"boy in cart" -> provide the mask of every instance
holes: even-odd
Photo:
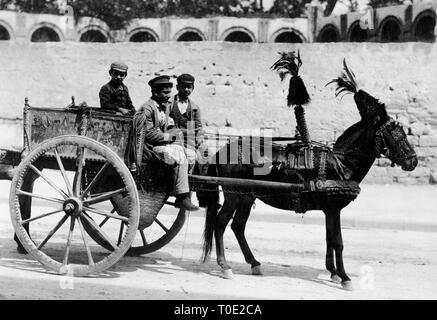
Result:
[[[110,67],[109,74],[111,76],[111,80],[100,89],[99,95],[101,108],[108,111],[116,112],[120,113],[124,115],[131,115],[135,114],[135,109],[132,103],[127,86],[123,82],[127,75],[128,67],[124,62],[118,61],[112,63]]]

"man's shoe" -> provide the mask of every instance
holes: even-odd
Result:
[[[195,211],[199,210],[199,207],[191,203],[191,200],[189,196],[183,198],[175,200],[175,207],[179,208],[183,208],[189,211]]]

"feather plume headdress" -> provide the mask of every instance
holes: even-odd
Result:
[[[362,118],[367,119],[371,116],[377,114],[377,109],[385,106],[372,96],[358,87],[355,75],[352,70],[348,67],[345,59],[343,59],[343,71],[340,76],[332,80],[325,85],[326,86],[333,83],[336,85],[336,89],[335,96],[337,97],[342,94],[353,94],[354,100],[356,104]]]
[[[298,50],[297,56],[294,51],[286,53],[287,52],[279,52],[281,58],[274,63],[270,68],[278,72],[282,82],[284,80],[287,74],[291,75],[289,86],[289,90],[287,100],[288,106],[294,105],[295,106],[308,104],[311,100],[308,93],[303,81],[299,75],[299,70],[302,64],[299,51]]]

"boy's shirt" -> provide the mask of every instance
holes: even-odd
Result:
[[[111,110],[118,111],[119,108],[122,108],[130,110],[134,113],[135,109],[130,98],[129,93],[127,86],[122,83],[121,85],[117,87],[113,85],[112,80],[102,87],[99,93],[100,101],[100,105],[102,109],[107,110]]]

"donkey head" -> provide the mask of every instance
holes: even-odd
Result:
[[[354,73],[348,67],[345,60],[343,61],[344,69],[340,77],[329,82],[337,84],[336,92],[336,96],[342,93],[350,93],[354,95],[354,99],[360,114],[362,124],[370,129],[374,138],[374,153],[375,157],[379,157],[383,155],[387,157],[392,161],[392,165],[399,165],[403,170],[410,171],[414,170],[418,162],[416,154],[413,148],[407,139],[407,136],[401,125],[388,115],[386,109],[385,105],[364,91],[358,89]]]
[[[365,126],[371,126],[375,132],[375,156],[379,158],[382,154],[387,157],[392,161],[392,165],[399,165],[403,170],[410,171],[414,170],[418,162],[416,154],[413,148],[409,142],[406,134],[402,126],[391,117],[387,113],[385,105],[364,91],[360,90],[354,94],[354,99],[358,108],[362,121]]]

